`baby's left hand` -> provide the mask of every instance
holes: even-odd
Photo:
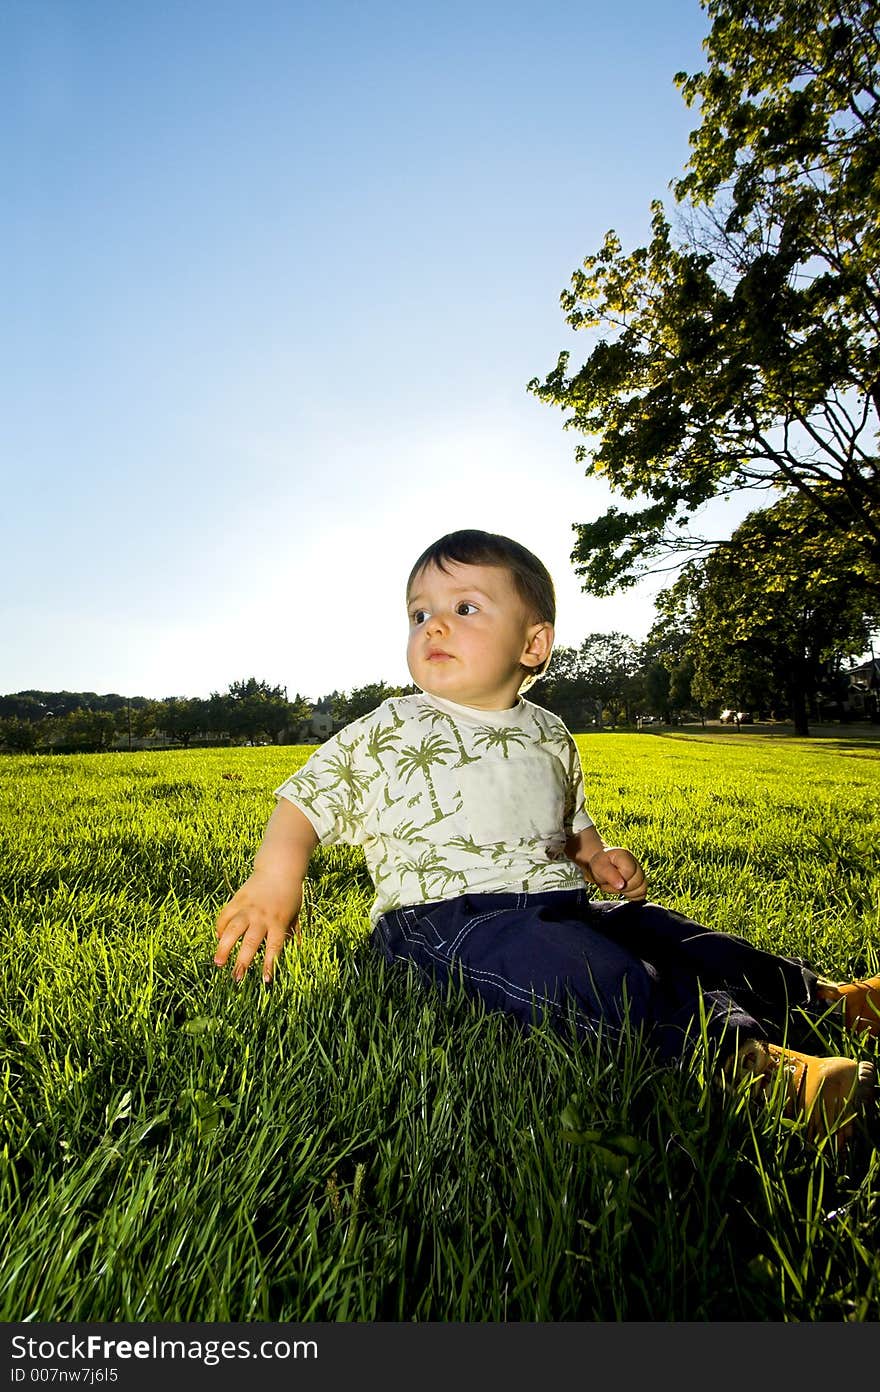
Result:
[[[600,890],[609,893],[616,893],[628,900],[637,901],[645,898],[647,894],[647,883],[644,871],[631,852],[623,848],[611,847],[595,853],[591,858],[588,865],[589,873]]]

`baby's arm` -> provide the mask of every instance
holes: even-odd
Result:
[[[301,810],[286,799],[279,799],[266,827],[261,844],[255,857],[253,872],[219,914],[216,925],[219,944],[213,960],[217,966],[224,966],[235,943],[242,939],[233,970],[234,979],[241,982],[264,938],[263,981],[270,981],[278,958],[301,909],[304,880],[310,857],[318,842],[318,837],[311,823]]]
[[[595,827],[590,826],[573,835],[566,841],[566,855],[578,865],[585,877],[603,891],[620,894],[628,900],[641,900],[647,896],[647,883],[643,868],[631,853],[624,848],[607,847]]]

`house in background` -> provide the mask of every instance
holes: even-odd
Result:
[[[306,719],[283,731],[279,743],[303,743],[310,744],[323,742],[334,733],[335,723],[330,710],[322,709],[321,704],[312,706],[311,715]]]
[[[331,713],[314,707],[310,718],[307,724],[307,733],[306,742],[323,741],[333,734],[335,722]]]
[[[872,655],[870,659],[856,667],[850,669],[844,674],[849,683],[846,700],[847,712],[851,719],[866,719],[880,724],[880,660]]]

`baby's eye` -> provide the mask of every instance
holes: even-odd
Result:
[[[427,611],[423,609],[419,609],[412,612],[410,616],[411,623],[415,626],[420,626],[426,619],[428,615]]]
[[[463,601],[456,605],[456,613],[460,615],[464,615],[477,612],[477,606],[469,602]]]

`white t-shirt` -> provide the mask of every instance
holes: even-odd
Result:
[[[561,719],[541,707],[521,699],[508,711],[486,711],[462,706],[424,693],[388,699],[374,711],[348,725],[314,752],[303,767],[274,790],[305,813],[323,844],[346,843],[362,846],[376,893],[370,920],[404,905],[457,897],[465,893],[538,892],[584,887],[583,876],[563,851],[568,836],[594,824],[585,809],[582,769],[575,743]]]

